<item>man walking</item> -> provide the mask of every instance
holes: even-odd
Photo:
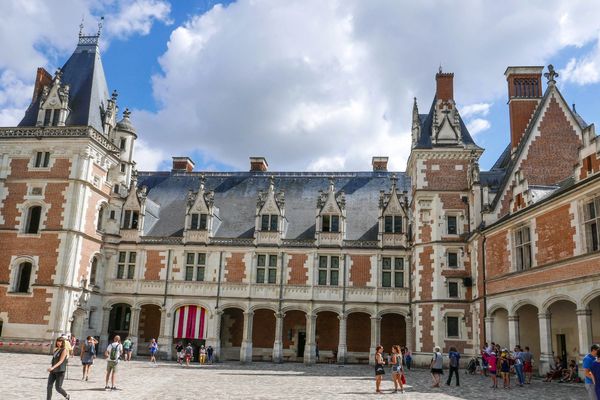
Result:
[[[115,383],[116,378],[117,366],[120,357],[123,352],[123,348],[120,342],[120,336],[116,335],[113,340],[113,343],[109,344],[105,352],[105,356],[108,360],[107,361],[107,365],[105,385],[105,390],[117,390]],[[112,386],[109,386],[109,379],[111,379]]]
[[[594,343],[591,347],[590,352],[583,360],[583,364],[585,380],[585,387],[588,394],[589,400],[598,400],[596,394],[594,380],[593,375],[591,369],[598,355],[598,351],[600,348],[600,346]]]
[[[456,376],[456,386],[460,386],[459,383],[459,375],[458,371],[459,367],[460,354],[455,347],[451,347],[448,354],[449,360],[449,374],[446,383],[449,386],[452,380],[452,375],[455,374]]]

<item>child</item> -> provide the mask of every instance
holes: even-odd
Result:
[[[498,360],[494,351],[493,351],[487,355],[487,359],[489,372],[490,375],[492,380],[492,384],[491,388],[497,389],[495,388],[499,387],[497,385],[497,362]]]
[[[153,338],[151,342],[149,347],[150,353],[150,362],[156,365],[156,354],[158,350],[158,345],[157,341]]]

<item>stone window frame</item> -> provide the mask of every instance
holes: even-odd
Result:
[[[89,272],[87,282],[90,287],[98,287],[99,279],[99,272],[101,269],[101,253],[97,252],[92,255],[92,256],[89,261],[89,267],[90,265]],[[96,268],[94,276],[94,281],[92,282],[92,275],[94,264],[94,260],[96,260]]]
[[[12,256],[9,266],[9,283],[6,294],[7,296],[24,297],[33,297],[33,287],[36,282],[39,269],[39,256],[20,255],[18,256]],[[15,291],[17,283],[18,274],[20,269],[20,265],[25,262],[28,262],[32,264],[30,276],[29,289],[27,293]]]
[[[389,289],[402,289],[407,287],[407,276],[408,264],[406,256],[398,255],[392,255],[384,254],[379,257],[379,278],[380,276],[379,286],[380,288]],[[383,286],[384,263],[384,259],[391,259],[390,270],[391,277],[390,282],[390,286]],[[401,269],[403,284],[402,286],[396,286],[396,260],[402,260],[402,271]]]
[[[516,272],[522,272],[530,270],[535,267],[535,252],[534,229],[533,224],[528,222],[526,223],[522,223],[512,228],[509,235],[510,241],[510,246],[512,262],[512,270]],[[518,263],[519,265],[517,252],[518,248],[529,244],[529,254],[530,260],[528,268],[518,268]],[[522,230],[527,228],[529,231],[529,242],[525,242],[521,244],[517,244],[517,233]]]
[[[141,226],[141,215],[140,210],[136,209],[124,209],[121,215],[121,225],[120,229],[125,230],[139,230]],[[134,222],[136,226],[133,228]],[[135,218],[133,217],[138,216]]]
[[[600,251],[600,194],[596,193],[581,200],[580,206],[581,224],[581,229],[584,247],[583,250],[583,254],[591,254]],[[587,231],[587,224],[596,224],[596,235],[597,247],[595,250],[591,248],[589,235]],[[595,217],[589,217],[588,206],[591,203],[595,204],[594,209]]]
[[[395,214],[389,213],[391,214],[383,214],[383,226],[382,233],[387,234],[396,234],[400,235],[405,233],[406,229],[405,228],[405,216],[399,213]],[[386,218],[392,218],[392,227],[391,231],[386,230]],[[400,224],[399,231],[396,229],[398,225],[397,223],[397,219],[400,219]]]
[[[341,233],[342,231],[342,215],[337,213],[322,213],[320,216],[320,226],[321,232],[326,233]],[[332,230],[333,224],[333,217],[337,217],[337,230]],[[329,217],[328,230],[324,230],[325,226],[324,219],[325,217]]]
[[[35,199],[27,198],[24,202],[17,205],[17,207],[19,214],[16,218],[17,237],[40,238],[42,232],[46,227],[47,218],[51,205],[46,203],[38,197]],[[30,207],[40,206],[41,208],[39,224],[37,233],[27,233],[26,231],[29,218],[29,213]]]
[[[445,280],[445,285],[447,289],[446,294],[448,299],[462,299],[463,297],[463,293],[462,289],[461,280],[459,279],[454,279],[450,278]],[[457,288],[457,296],[451,296],[450,293],[450,288],[451,284],[456,284]]]
[[[459,270],[463,268],[463,263],[464,249],[460,247],[449,247],[445,249],[445,256],[444,258],[445,262],[445,266],[444,264],[445,269],[455,270]],[[449,257],[450,259],[450,253],[456,253],[457,258],[457,262],[456,266],[450,266]]]
[[[278,283],[278,278],[280,273],[278,270],[278,268],[280,261],[279,255],[275,253],[264,252],[254,253],[253,262],[254,266],[253,270],[252,283],[257,284],[273,285]],[[274,270],[274,280],[271,282],[269,281],[270,275]],[[262,274],[262,281],[259,281],[259,270],[264,270]],[[259,265],[261,257],[264,257],[264,265]],[[274,259],[274,265],[270,262]]]
[[[187,282],[206,282],[206,278],[207,266],[208,255],[206,252],[190,251],[186,251],[184,255],[184,260],[185,262],[183,272],[183,280]],[[190,268],[192,272],[191,275],[191,279],[188,279],[188,271]],[[191,255],[193,255],[193,260],[189,260]]]
[[[463,313],[458,311],[449,311],[444,314],[443,318],[444,322],[444,336],[445,340],[462,340],[464,336],[465,331],[464,324],[464,318],[465,318]],[[458,336],[449,336],[448,333],[448,327],[449,329],[448,320],[450,318],[456,318],[457,320]]]
[[[33,150],[32,155],[29,159],[28,166],[27,164],[28,171],[49,171],[53,168],[56,158],[53,154],[52,148],[45,147],[43,148],[37,148]],[[48,166],[36,166],[36,161],[38,153],[48,153]]]
[[[338,253],[334,254],[330,253],[320,253],[316,255],[315,276],[315,286],[328,287],[341,287],[343,282],[339,279],[343,279],[342,268],[341,264],[343,263],[342,255]],[[324,284],[322,284],[320,279],[321,271],[326,271],[326,280]],[[332,268],[332,259],[337,257],[337,268]],[[322,257],[324,257],[328,260],[325,267],[323,267],[321,261]],[[331,284],[333,276],[337,276],[337,283],[334,285]],[[337,275],[333,273],[337,271]]]
[[[94,229],[99,233],[103,233],[106,228],[105,224],[109,218],[107,214],[108,214],[110,210],[108,202],[104,200],[102,200],[97,203],[94,222]]]
[[[279,226],[282,215],[265,213],[260,215],[260,223],[259,227],[261,232],[279,232]],[[265,216],[267,223],[267,229],[264,228],[265,224]],[[275,224],[275,229],[273,229],[273,224]]]
[[[120,280],[134,280],[136,279],[135,275],[137,269],[138,271],[137,265],[140,259],[138,256],[138,251],[135,249],[120,249],[116,254],[117,259],[115,275],[115,279]],[[129,277],[129,271],[133,266],[133,273],[131,277]],[[123,252],[125,255],[125,259],[121,262],[121,255]],[[119,270],[120,266],[123,266],[123,272],[121,275]],[[135,260],[131,261],[131,254],[134,254],[134,259]]]
[[[463,232],[461,228],[460,220],[464,218],[463,212],[457,211],[445,211],[443,218],[444,222],[443,223],[443,236],[456,237],[460,236]],[[448,228],[448,217],[456,217],[456,233],[449,233]]]
[[[193,212],[189,214],[189,226],[186,228],[191,231],[206,231],[208,230],[210,214],[203,212]],[[194,218],[195,214],[197,217],[196,223],[194,227]],[[203,219],[202,216],[204,216],[204,224],[202,224]]]

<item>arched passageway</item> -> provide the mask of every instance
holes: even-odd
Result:
[[[283,357],[284,361],[303,361],[306,342],[306,313],[298,310],[292,310],[287,312],[286,310],[283,325]]]
[[[369,314],[362,312],[355,312],[348,315],[347,324],[347,361],[350,363],[360,362],[361,363],[368,363],[371,340],[371,317]]]
[[[221,360],[240,360],[240,350],[243,338],[244,316],[243,310],[238,308],[228,308],[223,310],[220,335],[221,345]]]
[[[273,349],[275,338],[275,327],[276,321],[274,311],[269,309],[256,309],[253,314],[252,345],[252,358],[256,361],[267,361],[272,359]]]
[[[322,311],[317,314],[316,325],[316,343],[318,351],[317,362],[336,362],[337,358],[339,338],[339,319],[337,313],[330,311]]]

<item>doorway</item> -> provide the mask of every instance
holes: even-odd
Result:
[[[562,364],[566,368],[567,363],[568,365],[567,356],[566,335],[564,334],[557,334],[557,351],[560,356]]]
[[[304,356],[304,352],[306,340],[306,332],[298,332],[298,337],[297,356],[298,358],[302,358]]]

